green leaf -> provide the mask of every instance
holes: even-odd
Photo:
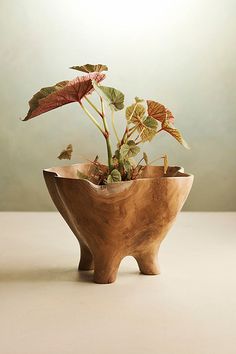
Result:
[[[128,159],[128,158],[136,156],[139,153],[140,149],[133,140],[131,140],[127,142],[128,143],[122,145],[120,149],[120,154],[123,159]]]
[[[127,158],[130,150],[130,148],[128,144],[123,144],[120,149],[120,154],[122,159],[123,159]]]
[[[120,152],[119,150],[116,150],[114,155],[113,158],[113,165],[116,170],[116,168],[119,169],[123,167],[123,161],[121,157]]]
[[[73,66],[69,68],[72,69],[87,73],[96,72],[100,72],[109,70],[107,69],[109,68],[105,65],[101,64],[92,65],[94,64],[86,64],[82,66]]]
[[[121,110],[124,108],[124,94],[120,91],[114,88],[110,87],[97,85],[97,81],[93,81],[93,85],[98,94],[106,100],[110,107],[116,111]]]
[[[77,170],[77,177],[80,179],[89,179],[89,177],[83,173],[81,171]]]
[[[143,105],[139,103],[135,103],[130,106],[129,105],[126,109],[126,117],[127,121],[129,121],[136,125],[138,125],[142,122],[146,111],[144,106]]]
[[[138,103],[145,101],[143,99],[136,96],[135,98],[135,102]]]
[[[158,123],[157,120],[152,117],[149,116],[145,118],[146,109],[145,108],[142,104],[138,103],[137,103],[127,107],[126,112],[126,116],[127,120],[133,123],[136,127],[138,131],[143,142],[147,141],[151,141],[157,132]]]
[[[73,149],[72,144],[70,144],[65,148],[67,149],[65,149],[61,152],[57,158],[61,160],[62,159],[68,159],[70,160],[72,155]]]
[[[129,160],[125,160],[124,163],[124,169],[126,173],[126,179],[129,180],[131,179],[132,171],[133,169],[131,164]]]
[[[153,118],[149,116],[143,121],[143,125],[138,127],[138,131],[140,132],[140,136],[143,142],[150,141],[153,139],[157,132],[158,122]]]
[[[143,124],[147,127],[151,129],[155,129],[156,130],[158,126],[158,124],[157,120],[149,116],[143,121]]]
[[[124,163],[124,168],[126,172],[130,172],[131,168],[132,168],[131,164],[129,160],[125,160]]]
[[[116,169],[113,169],[107,179],[107,183],[113,183],[120,182],[121,180],[121,176],[120,172]]]

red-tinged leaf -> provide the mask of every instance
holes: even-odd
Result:
[[[152,117],[161,122],[163,122],[166,118],[168,119],[170,123],[174,123],[174,118],[171,112],[163,105],[161,103],[150,100],[147,100],[148,111],[148,115]]]
[[[184,139],[181,134],[179,130],[173,127],[169,126],[164,126],[163,129],[164,130],[174,137],[177,141],[187,149],[191,149],[190,148],[188,144]]]
[[[73,102],[79,102],[87,95],[91,93],[94,89],[92,84],[92,80],[98,82],[102,81],[105,77],[105,75],[100,73],[92,73],[84,76],[78,77],[71,81],[64,81],[60,82],[53,86],[49,87],[43,88],[33,96],[29,103],[30,108],[27,115],[23,120],[24,121],[28,120],[54,109]]]
[[[171,111],[167,109],[166,112],[167,115],[166,118],[171,124],[173,124],[175,119]]]

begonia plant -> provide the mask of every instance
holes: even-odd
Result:
[[[187,149],[189,147],[180,132],[174,125],[174,117],[170,110],[162,104],[154,100],[144,100],[135,96],[134,102],[125,108],[124,101],[124,94],[120,91],[112,87],[105,86],[101,83],[105,78],[104,71],[108,70],[107,66],[100,64],[95,65],[89,64],[81,66],[74,66],[70,68],[85,73],[83,76],[78,76],[74,79],[59,82],[52,86],[43,88],[34,95],[29,102],[30,109],[23,121],[26,121],[59,107],[71,103],[77,103],[85,114],[97,128],[103,136],[106,144],[107,154],[107,165],[105,166],[99,161],[98,156],[91,162],[91,169],[89,174],[85,175],[78,170],[77,177],[91,180],[97,184],[103,184],[131,180],[139,178],[141,172],[145,165],[152,164],[144,151],[138,162],[135,159],[141,152],[140,146],[147,142],[151,142],[160,134],[165,133],[169,134]],[[115,116],[116,112],[124,110],[125,129],[120,135],[116,128]],[[59,159],[71,159],[73,148],[71,143],[58,156]],[[161,157],[164,161],[164,174],[166,174],[168,166],[168,159],[166,153]],[[90,98],[91,95],[97,95],[99,104],[97,106]],[[110,138],[113,133],[116,140],[116,146],[112,146]]]

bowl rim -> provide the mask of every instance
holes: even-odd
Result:
[[[176,180],[182,178],[187,179],[194,180],[194,176],[195,175],[184,172],[184,168],[180,166],[168,166],[170,167],[179,169],[175,172],[179,174],[176,176],[164,176],[148,177],[140,178],[133,180],[116,182],[105,185],[98,185],[86,179],[84,179],[69,177],[62,176],[57,172],[52,170],[57,169],[70,168],[74,166],[85,165],[91,165],[91,163],[75,163],[77,164],[73,164],[61,166],[55,166],[43,169],[43,173],[46,173],[53,174],[56,179],[62,179],[69,180],[78,181],[78,183],[87,183],[91,185],[95,188],[102,189],[107,188],[115,185],[116,186],[127,184],[137,183],[137,181],[145,181],[150,180],[148,181],[159,180]],[[154,165],[152,166],[152,165],[148,167],[152,167],[157,168],[158,167],[163,168],[163,166]]]

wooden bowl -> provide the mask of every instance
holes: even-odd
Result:
[[[183,206],[192,186],[193,180],[193,175],[184,173],[182,167],[169,167],[166,176],[163,172],[163,167],[157,166],[149,166],[145,167],[139,179],[99,186],[87,180],[77,179],[77,169],[86,174],[89,170],[90,164],[77,164],[68,166],[48,168],[43,171],[45,180],[48,190],[55,205],[79,241],[81,250],[81,256],[78,270],[94,270],[94,282],[99,283],[111,283],[115,281],[119,265],[122,259],[127,256],[132,256],[136,259],[141,273],[149,275],[159,274],[159,268],[157,262],[157,254],[161,243],[174,221],[178,213]]]

